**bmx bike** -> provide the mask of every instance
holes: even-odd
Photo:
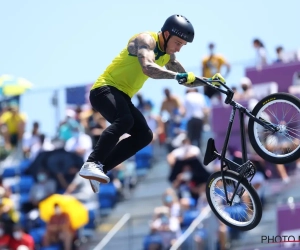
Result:
[[[203,163],[206,165],[217,159],[220,161],[220,170],[212,174],[207,181],[206,190],[206,196],[209,204],[214,214],[225,224],[230,227],[244,231],[251,230],[259,224],[262,216],[262,205],[259,197],[255,189],[250,183],[256,173],[255,165],[248,159],[245,128],[245,116],[249,117],[248,126],[248,134],[249,140],[254,150],[262,159],[275,164],[283,164],[292,162],[300,157],[300,132],[297,131],[300,127],[300,100],[294,96],[286,93],[277,93],[266,96],[258,102],[251,112],[246,108],[233,100],[234,92],[227,86],[219,80],[205,80],[197,77],[198,84],[185,84],[184,80],[178,83],[190,87],[208,86],[226,95],[225,103],[232,106],[231,114],[221,153],[218,152],[215,146],[214,139],[210,138],[208,141]],[[239,112],[239,121],[242,155],[242,165],[238,164],[230,159],[226,158],[226,153],[235,116],[237,109]],[[212,82],[218,82],[220,87],[213,86]]]

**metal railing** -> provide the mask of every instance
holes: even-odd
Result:
[[[208,218],[211,214],[211,210],[209,206],[207,205],[201,212],[198,216],[184,232],[177,240],[170,249],[171,250],[176,250],[180,249],[181,245],[194,233],[198,226],[202,223],[204,219]]]
[[[125,214],[113,227],[104,237],[98,245],[92,249],[99,250],[103,249],[107,250],[114,249],[118,249],[121,247],[126,250],[137,250],[143,249],[143,239],[149,234],[144,230],[140,231],[134,228],[142,223],[147,227],[146,221],[152,219],[146,216],[140,217],[133,217],[129,214]],[[212,213],[210,207],[207,205],[201,212],[197,217],[191,224],[176,241],[170,249],[171,250],[183,250],[188,249],[190,250],[197,249],[197,242],[194,241],[194,236],[198,233],[199,229],[201,232],[201,226],[204,220],[211,218]],[[209,237],[205,241],[205,250],[216,250],[216,241],[215,237]]]
[[[116,235],[119,230],[128,222],[131,217],[132,216],[128,213],[127,213],[123,215],[123,216],[115,225],[108,233],[99,243],[94,249],[95,250],[102,250],[114,236],[115,235]]]

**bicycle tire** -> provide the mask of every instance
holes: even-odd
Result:
[[[248,126],[248,134],[250,142],[253,148],[257,154],[265,160],[272,163],[277,164],[284,164],[292,162],[299,158],[300,154],[300,146],[292,153],[285,155],[287,156],[281,155],[276,156],[267,150],[262,144],[262,143],[257,140],[255,133],[255,125],[257,124],[253,119],[249,119]],[[251,113],[256,117],[261,110],[267,105],[274,103],[284,102],[289,104],[294,105],[300,110],[300,100],[292,95],[285,93],[275,93],[264,98],[258,102]]]
[[[254,217],[251,222],[251,223],[244,225],[237,225],[224,218],[224,215],[220,214],[220,213],[216,208],[213,201],[212,200],[212,195],[211,195],[214,190],[212,186],[212,184],[220,179],[221,181],[222,179],[222,175],[221,170],[217,172],[213,173],[209,178],[207,182],[208,183],[206,187],[206,195],[209,205],[213,212],[218,218],[220,220],[226,225],[232,228],[238,229],[242,231],[247,231],[252,229],[256,227],[259,223],[262,217],[262,206],[261,201],[257,193],[253,187],[249,183],[247,179],[243,178],[241,182],[241,184],[245,190],[249,193],[253,201],[253,211],[255,211]],[[240,177],[240,175],[239,174],[235,172],[230,170],[227,170],[223,172],[225,180],[226,179],[238,181],[239,181]]]

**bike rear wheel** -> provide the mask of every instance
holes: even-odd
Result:
[[[279,127],[279,131],[273,133],[256,122],[252,119],[249,120],[248,127],[248,133],[250,142],[253,148],[257,153],[260,156],[265,160],[277,164],[283,164],[292,162],[299,158],[300,154],[300,100],[292,95],[284,93],[277,93],[268,96],[259,101],[253,110],[252,113],[255,117]]]
[[[250,230],[257,226],[261,220],[262,214],[262,207],[261,202],[257,193],[253,187],[249,183],[247,179],[243,178],[240,184],[231,206],[226,203],[226,199],[223,180],[221,171],[214,173],[209,177],[206,188],[206,194],[208,202],[212,210],[217,217],[225,224],[230,227],[238,229],[244,231]],[[226,185],[226,189],[227,193],[229,199],[231,199],[234,190],[240,178],[239,174],[230,170],[228,170],[223,172]]]

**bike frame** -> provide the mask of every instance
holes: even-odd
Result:
[[[239,186],[244,177],[243,175],[240,175],[240,179],[234,191],[231,199],[228,198],[226,184],[224,177],[224,169],[227,167],[230,171],[230,164],[238,168],[242,169],[247,166],[250,162],[247,155],[247,150],[244,119],[245,115],[249,117],[249,119],[253,119],[253,120],[267,129],[275,133],[278,129],[276,126],[253,116],[249,110],[240,104],[233,100],[234,92],[227,86],[219,80],[205,80],[197,77],[197,81],[203,82],[200,86],[204,84],[204,85],[214,89],[226,95],[225,103],[232,106],[232,111],[229,120],[229,122],[221,154],[214,152],[215,155],[220,159],[221,163],[221,172],[223,183],[225,183],[224,188],[226,195],[226,202],[228,205],[232,205],[233,200],[235,196]],[[241,141],[242,151],[242,160],[243,164],[240,165],[226,158],[225,155],[227,150],[232,127],[237,109],[239,112],[239,121]],[[226,90],[220,88],[213,85],[212,82],[217,82],[225,88]],[[242,191],[241,196],[244,191]]]

